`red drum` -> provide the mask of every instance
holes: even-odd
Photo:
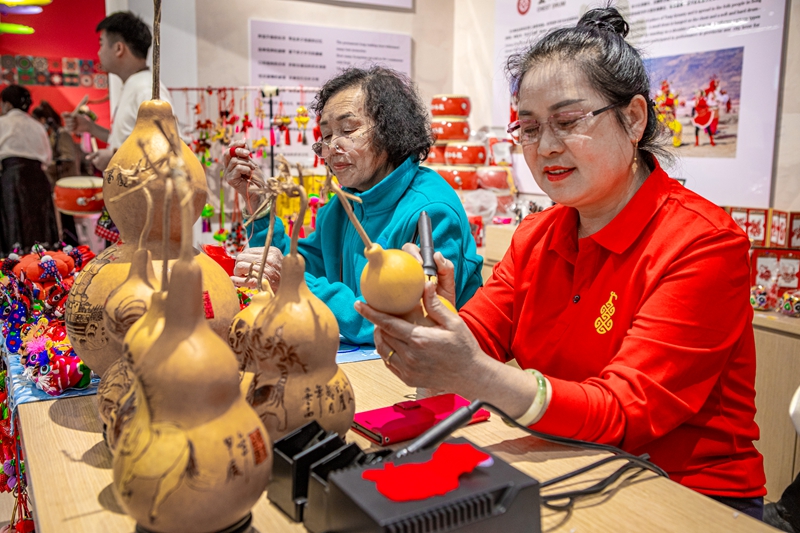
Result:
[[[456,190],[473,190],[478,188],[478,182],[475,167],[467,166],[438,166],[433,168]]]
[[[71,215],[83,215],[101,212],[104,206],[103,195],[103,179],[98,177],[80,176],[59,179],[56,183],[54,189],[54,197],[56,208],[63,213]]]
[[[469,116],[471,108],[470,100],[468,96],[458,95],[437,95],[432,98],[431,105],[431,114],[434,116],[460,116],[465,117]]]
[[[432,118],[431,123],[432,130],[436,137],[437,141],[465,141],[469,138],[470,130],[468,121],[462,117],[439,117],[437,116]]]
[[[452,142],[447,144],[444,155],[447,165],[482,165],[486,164],[487,152],[484,144],[476,142]]]
[[[446,163],[445,156],[446,143],[435,143],[431,148],[427,158],[423,163],[430,165],[442,165]]]
[[[509,167],[503,166],[486,166],[484,167],[479,167],[477,170],[478,183],[481,188],[509,190],[510,186],[509,182],[511,176]]]

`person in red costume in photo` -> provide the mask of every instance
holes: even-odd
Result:
[[[437,296],[454,300],[450,261],[436,254],[439,284],[427,283],[423,300],[435,327],[420,327],[357,302],[355,309],[375,324],[374,342],[387,367],[409,386],[442,390],[494,404],[524,425],[549,434],[614,445],[636,455],[647,454],[677,482],[759,519],[762,515],[765,477],[763,459],[752,442],[760,437],[754,415],[756,357],[749,292],[748,238],[723,210],[671,179],[658,162],[671,160],[662,144],[667,138],[653,106],[647,72],[637,51],[625,41],[629,26],[614,7],[586,11],[576,26],[552,31],[532,47],[509,59],[508,72],[519,83],[518,118],[507,130],[517,138],[535,180],[557,205],[523,219],[504,258],[495,266],[487,282],[456,314],[446,309]],[[522,369],[503,364],[514,359]],[[413,244],[403,248],[418,255]]]

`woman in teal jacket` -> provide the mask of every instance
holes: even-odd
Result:
[[[315,100],[313,109],[320,117],[322,140],[314,146],[345,190],[360,197],[362,203],[352,203],[356,215],[372,241],[386,248],[400,248],[414,237],[419,214],[424,210],[431,216],[435,249],[455,265],[456,303],[459,308],[472,296],[481,284],[482,259],[477,253],[465,212],[456,193],[437,173],[418,165],[427,155],[433,141],[426,109],[409,79],[390,69],[373,67],[369,69],[350,68],[326,83]],[[373,325],[354,310],[355,300],[361,300],[360,277],[366,262],[363,244],[339,202],[330,202],[318,211],[316,232],[299,241],[299,251],[306,260],[306,281],[311,291],[329,307],[337,318],[341,334],[349,341],[364,344],[373,343]],[[240,192],[244,192],[251,173],[259,171],[247,160],[247,149],[237,147],[235,157],[226,154],[226,180]],[[288,252],[288,240],[282,224],[277,223],[268,260],[267,276],[275,289],[279,280],[282,254]],[[250,248],[237,257],[234,282],[243,283],[252,263],[261,257],[261,250]],[[268,217],[253,221],[249,244],[256,247],[265,245]]]

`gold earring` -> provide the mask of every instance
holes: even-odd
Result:
[[[635,175],[637,171],[638,167],[638,141],[634,141],[634,157],[632,165],[632,173]]]

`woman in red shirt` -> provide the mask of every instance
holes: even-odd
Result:
[[[510,125],[538,185],[559,205],[526,218],[515,232],[511,246],[483,288],[456,315],[446,311],[435,296],[437,287],[428,283],[423,301],[438,327],[418,327],[357,302],[356,309],[375,324],[375,343],[387,366],[409,386],[446,390],[493,403],[524,424],[551,434],[616,445],[636,455],[646,453],[677,482],[761,518],[765,480],[762,457],[752,444],[760,435],[754,419],[755,350],[749,294],[748,240],[725,212],[668,177],[654,156],[665,157],[660,145],[661,131],[650,96],[648,77],[638,52],[624,41],[629,27],[615,8],[591,9],[575,27],[553,31],[526,52],[509,59],[509,72],[518,85],[519,121]],[[439,293],[453,301],[451,265],[439,254]],[[525,371],[502,364],[514,358]]]

